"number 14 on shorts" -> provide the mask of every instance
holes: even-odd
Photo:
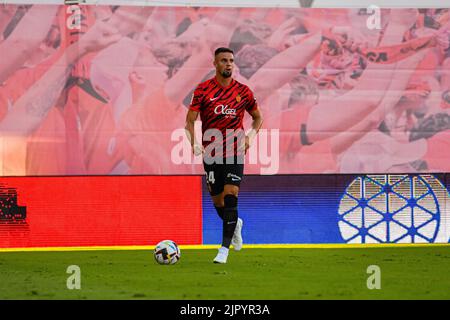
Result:
[[[209,171],[211,172],[206,172],[206,176],[207,182],[208,183],[214,184],[215,182],[214,171]]]

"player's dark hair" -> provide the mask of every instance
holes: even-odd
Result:
[[[220,47],[215,50],[214,55],[216,56],[221,53],[230,53],[234,54],[234,51],[232,49],[225,47]]]

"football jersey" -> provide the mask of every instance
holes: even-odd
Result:
[[[214,135],[210,138],[205,139],[205,134],[208,130],[213,129],[219,130],[222,135],[222,147],[218,146],[216,142],[214,146],[215,150],[210,155],[228,157],[238,155],[242,155],[242,149],[237,147],[239,139],[236,139],[234,134],[243,129],[243,122],[245,111],[251,112],[257,109],[257,103],[252,91],[245,85],[233,79],[227,87],[223,87],[215,77],[202,83],[195,89],[190,106],[190,110],[199,112],[202,123],[203,145],[206,148],[209,144],[214,143],[215,139]],[[233,144],[233,155],[226,153],[227,145]]]

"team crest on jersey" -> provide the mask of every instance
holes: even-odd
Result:
[[[236,100],[239,104],[240,103],[242,99],[240,95],[239,94],[236,96]]]

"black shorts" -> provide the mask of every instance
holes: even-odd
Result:
[[[206,180],[207,186],[211,196],[215,196],[223,192],[224,188],[226,184],[234,185],[239,187],[243,177],[244,167],[243,161],[239,161],[235,158],[232,164],[227,164],[225,158],[222,164],[218,163],[208,164],[204,162],[203,163],[206,175]]]

